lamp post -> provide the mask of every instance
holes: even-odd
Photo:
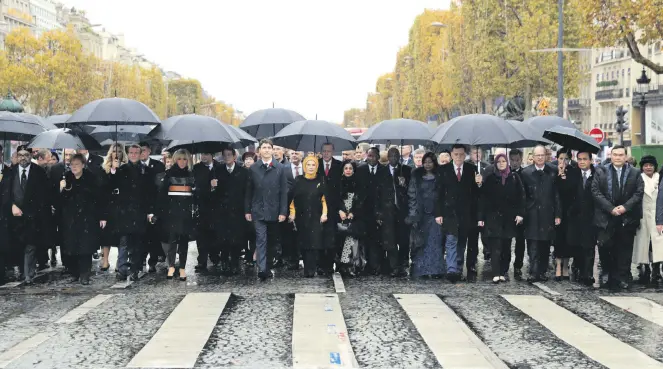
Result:
[[[642,143],[646,145],[647,144],[646,129],[646,107],[647,103],[646,98],[646,94],[649,88],[650,79],[647,75],[644,66],[642,72],[641,77],[636,80],[638,87],[639,93],[641,97],[639,104],[640,104],[640,111],[641,131]]]

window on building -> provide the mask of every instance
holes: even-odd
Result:
[[[632,75],[631,74],[631,69],[629,66],[628,71],[628,76]]]
[[[626,88],[625,95],[626,97],[630,97],[630,88]]]

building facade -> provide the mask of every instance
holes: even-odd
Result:
[[[63,28],[57,21],[57,10],[55,1],[51,0],[30,0],[30,9],[35,21],[35,33],[38,37],[45,32],[50,30]]]
[[[28,0],[0,0],[0,48],[4,48],[4,40],[8,33],[9,33],[14,29],[18,27],[27,27],[34,30],[35,24],[34,16],[31,14],[30,3]]]
[[[93,55],[98,58],[102,59],[102,36],[94,29],[99,25],[93,25],[86,16],[85,12],[76,10],[75,8],[68,9],[61,4],[56,4],[56,19],[59,24],[64,27],[71,25],[73,28],[76,35],[80,41],[85,52]]]

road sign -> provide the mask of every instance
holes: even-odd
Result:
[[[603,142],[604,138],[604,132],[599,128],[594,128],[590,130],[589,135],[590,136],[594,138],[597,142],[599,144],[601,144]]]

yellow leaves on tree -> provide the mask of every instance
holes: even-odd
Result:
[[[200,113],[200,106],[203,100],[202,87],[199,81],[195,79],[179,79],[168,82],[168,91],[175,99],[175,104],[177,113],[173,115]]]

